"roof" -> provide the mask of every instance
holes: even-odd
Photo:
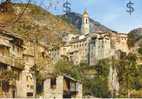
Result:
[[[88,12],[87,9],[85,9],[83,15],[87,14],[88,16]]]
[[[65,74],[63,75],[65,79],[66,78],[72,81],[77,82],[77,80],[72,77],[69,76]]]

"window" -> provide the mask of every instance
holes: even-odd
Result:
[[[33,93],[31,92],[27,92],[27,96],[33,96]]]
[[[46,53],[42,52],[41,53],[42,58],[45,58],[45,54]]]
[[[87,25],[88,21],[86,18],[86,23]]]
[[[27,85],[27,88],[29,88],[29,85]]]
[[[31,84],[30,89],[34,89],[34,86],[32,85]]]
[[[52,89],[55,89],[56,87],[56,78],[51,78],[51,82],[49,83],[52,85],[50,85]]]
[[[28,81],[28,76],[26,76],[26,80]]]

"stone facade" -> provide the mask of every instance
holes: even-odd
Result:
[[[82,98],[82,84],[77,81],[74,79],[68,76],[64,75],[65,76],[58,76],[54,78],[49,78],[44,81],[44,98],[54,98],[52,99],[57,98]]]
[[[58,62],[61,58],[60,52],[60,48],[53,48],[49,50],[48,53],[53,63],[54,64]]]
[[[56,60],[59,60],[59,57],[61,60],[61,56],[65,56],[68,57],[68,58],[72,63],[76,65],[82,63],[88,63],[90,65],[95,65],[98,60],[110,57],[112,56],[111,44],[111,40],[108,34],[106,33],[90,33],[86,35],[82,35],[75,37],[77,38],[73,38],[70,42],[71,43],[66,44],[65,46],[61,47],[57,50],[55,51],[58,51],[58,54],[53,51],[51,52],[57,55]],[[55,56],[51,56],[54,57],[55,60]]]
[[[28,97],[35,97],[36,87],[36,83],[35,85],[36,81],[34,75],[33,75],[31,71],[30,73],[30,69],[32,68],[33,65],[34,67],[34,54],[33,49],[34,51],[32,43],[28,42],[27,41],[24,45],[25,50],[24,50],[23,54],[23,58],[25,66],[24,70],[21,72],[21,78],[19,84],[18,91],[19,93],[17,97],[27,98]]]
[[[93,35],[90,37],[89,48],[89,57],[88,55],[89,59],[89,65],[95,65],[97,62],[99,60],[111,57],[112,56],[111,47],[111,42],[109,37],[110,36],[106,34],[108,33],[95,33],[95,35]]]
[[[0,74],[4,73],[5,72],[10,73],[12,71],[14,73],[18,75],[16,77],[17,79],[8,80],[5,75],[1,76],[0,79],[0,97],[15,97],[19,94],[18,91],[19,84],[21,77],[21,73],[24,68],[23,60],[22,56],[23,46],[22,48],[23,42],[23,40],[19,37],[16,35],[9,33],[5,31],[1,31],[0,34]],[[12,75],[9,74],[8,78],[9,77]]]
[[[82,17],[82,24],[81,31],[82,29],[82,34],[78,35],[68,34],[63,37],[64,42],[65,41],[65,45],[61,47],[56,50],[51,51],[50,53],[52,53],[51,57],[55,59],[52,61],[56,62],[63,57],[60,56],[66,56],[71,62],[75,64],[79,64],[83,62],[87,63],[90,65],[95,65],[97,62],[99,60],[111,57],[116,55],[117,51],[120,51],[118,50],[128,53],[129,51],[129,49],[127,43],[127,38],[128,40],[127,34],[122,33],[110,32],[104,32],[90,33],[89,22],[89,16],[87,11],[85,10]],[[64,39],[68,39],[68,40],[64,40]]]
[[[0,97],[5,97],[10,98],[14,97],[21,98],[34,98],[36,95],[36,78],[34,73],[35,72],[30,69],[34,66],[37,65],[45,69],[41,69],[44,71],[41,71],[45,77],[49,75],[47,74],[51,71],[48,70],[49,66],[48,67],[49,60],[47,48],[48,47],[40,43],[37,44],[33,42],[24,40],[18,36],[13,33],[9,33],[6,31],[1,31],[0,34],[0,73],[1,74],[5,72],[10,69],[13,73],[16,72],[17,76],[15,80],[13,77],[12,82],[14,79],[14,85],[12,84],[11,86],[11,81],[6,81],[9,79],[7,78],[4,79],[4,78],[0,76]],[[2,83],[4,82],[8,84],[6,84]]]

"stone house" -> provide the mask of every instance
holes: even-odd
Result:
[[[22,70],[24,69],[23,59],[22,57],[22,53],[20,53],[24,50],[22,44],[23,46],[23,40],[18,36],[14,34],[7,32],[3,30],[1,30],[0,33],[0,75],[1,73],[0,82],[0,97],[16,97],[19,93],[17,92],[19,92],[18,88]],[[15,74],[17,75],[14,75]]]
[[[111,39],[112,44],[110,45],[112,45],[112,49],[116,51],[119,50],[120,50],[127,53],[130,51],[128,47],[127,41],[128,39],[128,35],[124,33],[113,33],[115,32],[111,33],[110,37]]]
[[[34,43],[29,41],[25,41],[24,44],[25,51],[24,49],[23,55],[25,66],[24,70],[22,72],[21,80],[21,84],[20,88],[21,90],[19,96],[17,97],[32,98],[36,97],[37,86],[36,81],[36,76],[34,75],[34,71],[32,71],[33,66],[37,65],[38,66],[41,68],[40,71],[41,73],[42,71],[42,75],[46,76],[45,77],[51,72],[47,69],[49,68],[48,65],[49,59],[48,61],[47,50],[47,46],[44,45],[39,43],[38,44],[34,44]],[[22,87],[24,89],[21,89]]]
[[[44,98],[82,98],[82,84],[78,81],[74,79],[73,78],[66,75],[62,75],[64,76],[60,76],[49,78],[47,78],[44,82]]]
[[[0,35],[0,76],[0,97],[6,97],[10,98],[11,97],[24,98],[28,98],[28,97],[32,98],[36,96],[36,78],[33,71],[31,71],[31,68],[36,64],[44,67],[44,71],[40,71],[45,75],[47,74],[51,71],[48,71],[48,61],[49,63],[47,52],[47,46],[46,46],[43,44],[36,44],[36,47],[35,44],[32,42],[23,40],[22,38],[17,35],[16,34],[7,32],[8,31],[1,30]],[[16,77],[17,77],[16,79],[12,78],[10,79],[14,80],[14,84],[11,84],[11,82],[12,81],[8,80],[10,78],[5,78],[2,76],[6,74],[3,74],[8,72],[9,70],[13,78],[13,74],[17,73]],[[11,77],[9,74],[8,77],[10,76]]]

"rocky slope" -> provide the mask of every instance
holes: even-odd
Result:
[[[32,5],[30,3],[21,18],[17,17],[17,15],[21,15],[18,13],[21,13],[23,10],[25,6],[25,4],[13,4],[12,6],[14,10],[14,12],[13,13],[1,14],[0,15],[1,18],[0,22],[5,23],[1,21],[4,20],[6,17],[6,21],[7,23],[11,22],[8,27],[5,28],[8,30],[14,32],[21,35],[26,39],[31,39],[29,40],[38,39],[40,41],[44,42],[49,44],[56,45],[62,44],[61,37],[64,32],[71,33],[78,33],[78,29],[74,26],[73,25],[68,23],[60,18],[59,18],[45,10],[38,6]],[[17,21],[14,19],[19,18]],[[12,15],[12,19],[11,17]]]

